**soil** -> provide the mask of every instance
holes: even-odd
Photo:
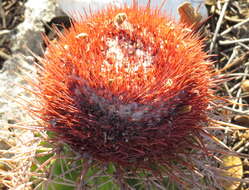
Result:
[[[0,3],[0,38],[0,69],[2,68],[5,60],[9,58],[10,58],[12,52],[11,51],[11,46],[10,33],[15,33],[15,29],[19,23],[23,22],[24,20],[24,10],[25,12],[24,3],[28,0],[1,0]]]

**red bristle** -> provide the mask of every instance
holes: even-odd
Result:
[[[110,8],[89,17],[81,22],[77,22],[57,40],[49,43],[45,57],[42,62],[44,69],[40,71],[39,84],[39,101],[42,106],[39,112],[40,116],[45,123],[47,130],[56,132],[57,138],[67,143],[74,149],[83,154],[87,154],[95,159],[105,162],[113,162],[121,165],[148,169],[152,169],[151,164],[161,164],[171,169],[174,160],[181,159],[179,154],[190,154],[191,149],[203,150],[203,154],[207,154],[204,146],[195,142],[195,138],[202,142],[201,135],[203,129],[208,122],[207,110],[212,96],[212,70],[211,65],[207,60],[208,56],[202,49],[202,42],[192,31],[183,24],[175,22],[160,15],[158,10],[152,10],[148,7],[143,9],[135,5],[132,7]],[[186,163],[182,162],[187,167],[191,167]]]

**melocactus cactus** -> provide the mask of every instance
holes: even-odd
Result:
[[[157,174],[165,173],[179,182],[193,183],[187,180],[181,169],[187,169],[188,176],[194,175],[201,170],[195,161],[212,155],[212,151],[206,147],[204,137],[207,133],[204,128],[208,126],[209,119],[208,114],[213,95],[211,88],[213,84],[212,75],[213,71],[207,55],[203,50],[202,42],[192,29],[181,23],[177,23],[162,15],[158,9],[153,10],[149,7],[140,7],[135,3],[130,7],[124,6],[120,8],[112,7],[89,16],[80,22],[74,22],[72,27],[62,34],[58,32],[59,40],[48,42],[48,46],[45,56],[41,61],[43,67],[39,73],[36,95],[41,108],[33,111],[44,121],[43,125],[46,130],[55,132],[57,138],[66,143],[86,157],[103,162],[112,162],[123,168],[145,169]]]

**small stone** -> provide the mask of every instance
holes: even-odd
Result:
[[[202,19],[202,16],[197,9],[194,8],[191,3],[187,2],[185,2],[180,5],[179,4],[178,11],[180,16],[180,20],[181,22],[186,24],[190,26],[195,25],[199,25]]]
[[[211,6],[215,5],[217,2],[217,0],[205,0],[205,4]]]
[[[243,126],[249,126],[249,116],[247,115],[238,115],[233,118],[235,124]]]
[[[224,177],[231,177],[233,178],[242,179],[243,173],[243,166],[242,162],[240,158],[235,156],[226,156],[221,160],[223,161],[221,166],[224,171]],[[223,180],[223,188],[226,190],[236,190],[240,185],[240,181],[230,180],[227,178],[227,180]]]
[[[127,15],[124,13],[120,13],[116,15],[114,20],[115,24],[120,25],[122,25],[127,19]]]
[[[244,92],[248,92],[249,90],[249,80],[246,80],[242,82],[241,87]]]
[[[188,105],[181,107],[179,111],[178,112],[178,113],[183,114],[191,112],[192,108],[192,106],[191,105]]]
[[[88,35],[87,33],[81,33],[77,35],[76,36],[77,39],[83,38],[83,39],[89,36]]]

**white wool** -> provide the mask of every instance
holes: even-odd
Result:
[[[133,0],[58,0],[59,4],[59,5],[63,11],[73,18],[78,21],[83,18],[82,15],[84,16],[84,9],[87,13],[91,9],[92,12],[94,12],[102,9],[111,4],[116,6],[120,6],[125,3],[128,5],[131,5]],[[205,0],[166,0],[166,2],[162,8],[162,11],[173,18],[177,20],[179,20],[179,16],[177,10],[178,6],[185,2],[190,2],[194,8],[197,8],[201,14],[204,20],[208,17],[207,10],[205,6]],[[163,0],[151,0],[151,3],[152,7],[159,7],[161,4]],[[138,0],[139,4],[142,5],[146,5],[148,1],[149,0]]]

